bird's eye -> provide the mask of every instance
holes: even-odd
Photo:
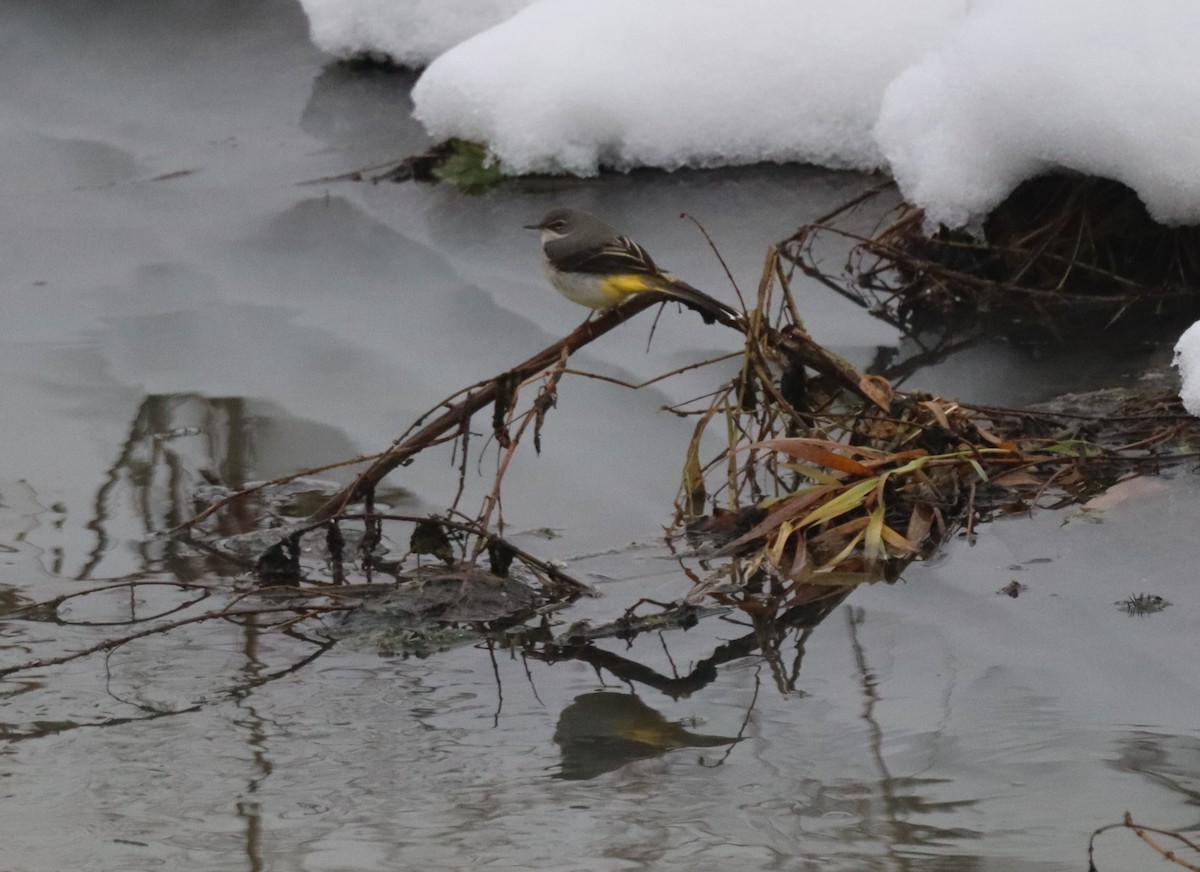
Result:
[[[561,232],[565,227],[565,221],[560,219],[553,222],[549,225],[549,229],[550,229],[556,232]]]

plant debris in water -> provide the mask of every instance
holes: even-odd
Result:
[[[617,620],[595,624],[552,621],[553,614],[595,591],[562,568],[498,534],[502,490],[522,453],[538,447],[543,422],[555,409],[571,354],[663,299],[646,293],[586,321],[574,332],[506,371],[446,398],[373,457],[348,459],[344,465],[366,465],[350,484],[331,493],[291,480],[318,474],[338,464],[224,495],[210,484],[211,504],[166,534],[174,547],[216,552],[244,563],[247,573],[234,584],[178,582],[187,597],[177,616],[148,626],[133,621],[128,632],[60,655],[37,657],[0,671],[1,676],[113,650],[131,641],[209,620],[245,621],[318,644],[353,638],[378,650],[422,655],[469,639],[547,660],[575,659],[682,694],[712,680],[716,663],[778,647],[789,634],[806,634],[863,582],[895,579],[911,561],[930,556],[952,535],[972,537],[989,518],[1086,501],[1118,482],[1196,457],[1200,421],[1184,412],[1176,397],[1107,394],[1057,407],[1017,410],[968,404],[918,391],[902,391],[882,377],[863,374],[811,338],[799,317],[785,261],[771,248],[753,298],[742,316],[714,326],[737,330],[742,347],[737,374],[702,400],[671,410],[694,421],[693,438],[680,448],[682,476],[670,542],[686,570],[677,599],[631,604]],[[686,675],[655,678],[597,643],[692,626],[710,618],[743,623],[749,630]],[[439,514],[396,513],[382,488],[385,477],[448,442],[452,446],[459,496]],[[474,514],[459,505],[482,429],[497,457],[494,480]],[[55,619],[66,601],[107,589],[98,588],[20,607],[8,616]],[[795,677],[773,662],[780,690],[793,692]],[[479,152],[455,152],[469,165]],[[811,226],[792,241],[813,240]],[[723,447],[710,454],[713,435]]]
[[[1143,616],[1156,613],[1165,610],[1171,603],[1158,595],[1143,593],[1131,594],[1127,599],[1115,603],[1131,616]]]
[[[450,183],[467,193],[481,193],[500,184],[506,178],[499,164],[489,155],[485,146],[468,140],[453,138],[436,145],[421,154],[410,157],[398,162],[385,171],[372,176],[372,181],[433,181]],[[361,179],[366,172],[360,171],[356,176]]]
[[[800,229],[784,244],[784,253],[803,270],[909,334],[992,331],[1007,334],[1021,341],[1066,341],[1087,331],[1120,329],[1126,335],[1142,332],[1152,325],[1189,323],[1200,315],[1200,226],[1166,227],[1153,221],[1132,189],[1108,179],[1061,173],[1026,180],[985,219],[977,234],[942,227],[929,234],[922,210],[905,203],[898,204],[874,233],[864,234],[855,227],[853,212],[865,200],[893,194],[889,184]],[[821,265],[814,243],[832,234],[855,243],[842,275],[831,276]]]

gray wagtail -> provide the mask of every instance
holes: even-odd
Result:
[[[741,316],[737,311],[660,269],[641,246],[592,214],[570,208],[555,208],[537,224],[525,228],[541,230],[543,269],[551,284],[567,299],[595,310],[605,310],[617,306],[635,293],[656,292],[689,304],[699,312],[707,323],[717,320],[727,324],[741,322]]]

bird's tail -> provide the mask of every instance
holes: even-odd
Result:
[[[708,295],[674,276],[664,275],[659,290],[663,293],[682,302],[700,313],[706,323],[719,322],[728,326],[736,327],[744,322],[744,316],[734,308]]]

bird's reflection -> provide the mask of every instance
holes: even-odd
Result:
[[[562,754],[561,768],[555,777],[570,780],[586,780],[617,769],[633,761],[654,757],[674,749],[718,747],[734,744],[740,738],[700,734],[688,731],[680,722],[670,721],[633,694],[601,691],[581,695],[562,711],[553,737]]]

